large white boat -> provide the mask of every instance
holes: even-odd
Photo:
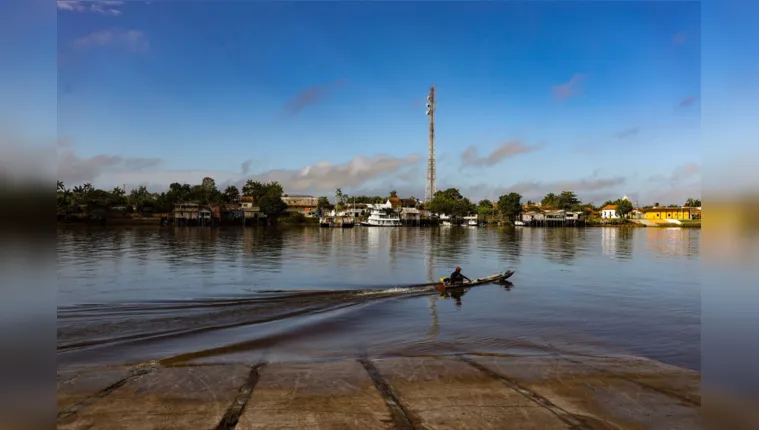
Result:
[[[397,214],[390,209],[372,209],[368,218],[367,221],[362,221],[361,226],[372,226],[387,227],[402,226],[401,220]]]

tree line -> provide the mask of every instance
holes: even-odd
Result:
[[[242,197],[252,197],[256,204],[267,217],[278,217],[288,208],[281,198],[288,196],[279,182],[260,182],[249,179],[240,190],[232,184],[220,190],[212,177],[204,177],[199,185],[172,183],[166,192],[149,192],[144,185],[127,192],[123,188],[116,187],[109,191],[95,188],[89,183],[67,188],[63,182],[58,181],[57,192],[57,206],[59,212],[76,210],[84,206],[90,210],[94,208],[113,210],[122,207],[124,211],[155,212],[171,212],[175,204],[191,202],[201,204],[240,203]],[[528,200],[524,205],[520,193],[512,192],[502,195],[494,202],[487,199],[481,200],[476,204],[461,194],[457,188],[449,188],[435,193],[430,203],[426,206],[420,202],[416,207],[458,218],[475,214],[484,217],[500,216],[510,220],[517,219],[523,211],[546,209],[559,209],[582,212],[588,215],[610,204],[616,205],[617,216],[626,216],[634,209],[631,201],[623,199],[609,200],[598,206],[588,203],[583,203],[573,191],[562,191],[557,194],[550,192],[539,202]],[[317,198],[317,210],[335,209],[342,210],[350,204],[384,203],[389,197],[377,196],[348,196],[339,187],[335,192],[333,205],[326,195]],[[700,199],[688,198],[684,206],[692,207],[702,206]],[[388,196],[397,198],[397,192],[393,189]],[[409,200],[418,201],[417,197],[409,196]],[[680,207],[671,203],[669,207]],[[660,206],[658,202],[652,206]]]
[[[288,206],[282,200],[284,189],[278,182],[261,182],[248,180],[240,190],[234,185],[227,186],[223,191],[218,189],[213,178],[205,177],[200,184],[193,185],[189,184],[172,183],[166,192],[149,192],[145,185],[131,190],[128,195],[124,189],[116,187],[109,191],[94,188],[89,182],[68,189],[62,181],[57,182],[57,207],[59,212],[103,210],[116,210],[146,212],[171,212],[176,204],[183,203],[211,204],[240,203],[242,197],[252,197],[261,211],[269,217],[280,216]]]

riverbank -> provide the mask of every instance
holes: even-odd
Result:
[[[232,364],[186,363],[180,366],[163,366],[157,363],[132,367],[58,371],[58,429],[111,428],[200,428],[235,429],[309,428],[314,429],[351,428],[375,429],[466,428],[602,429],[677,428],[700,428],[700,373],[641,358],[596,358],[581,356],[471,356],[372,358],[314,363],[262,363],[248,365]]]

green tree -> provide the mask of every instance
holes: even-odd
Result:
[[[257,196],[262,196],[265,190],[265,187],[263,183],[256,181],[251,180],[253,179],[248,179],[242,189],[243,196],[247,196],[252,197],[257,201]]]
[[[321,214],[332,207],[331,203],[329,201],[328,197],[324,196],[322,196],[317,199],[317,212]]]
[[[522,212],[522,205],[521,200],[522,196],[516,192],[512,192],[505,195],[500,196],[498,202],[498,206],[500,213],[508,219],[512,221],[516,219]]]
[[[282,199],[284,192],[282,186],[276,182],[263,183],[249,179],[243,187],[243,195],[253,197],[261,212],[266,215],[268,223],[272,223],[287,209],[287,205]]]
[[[203,178],[198,191],[198,200],[202,203],[211,203],[218,202],[222,196],[216,186],[215,180],[210,177]]]
[[[390,197],[397,197],[397,192],[396,190],[392,190],[391,192],[390,190]]]
[[[620,217],[626,217],[633,209],[633,205],[629,200],[625,199],[621,199],[616,202],[616,215]]]
[[[111,197],[111,205],[123,205],[127,203],[127,198],[123,189],[119,187],[115,187],[110,193]]]
[[[436,192],[429,206],[429,210],[435,213],[449,215],[455,218],[461,217],[476,211],[476,206],[467,199],[461,195],[458,189],[450,188],[449,189]]]
[[[480,217],[486,217],[492,215],[495,210],[491,201],[487,199],[484,199],[479,202],[477,206],[477,212]]]
[[[559,203],[558,198],[555,194],[551,192],[546,195],[541,201],[541,206],[547,207],[552,209],[556,209],[557,208]]]
[[[223,202],[228,203],[238,203],[240,200],[240,192],[236,186],[231,185],[226,187],[225,191],[223,192],[222,197]]]
[[[697,207],[701,206],[701,200],[699,199],[688,198],[684,206],[687,207]]]
[[[141,210],[144,205],[151,200],[151,195],[147,190],[146,186],[141,186],[135,189],[132,189],[129,195],[128,200],[130,204],[137,207],[138,211]]]
[[[337,188],[335,192],[335,203],[338,204],[343,203],[344,201],[344,195],[341,189],[342,188]]]
[[[559,195],[555,200],[555,204],[553,207],[556,209],[570,210],[574,206],[580,204],[580,200],[577,197],[574,192],[570,191],[562,191]]]
[[[56,198],[57,196],[57,206],[58,210],[64,210],[70,207],[73,203],[73,194],[72,190],[66,188],[62,181],[58,181]]]
[[[254,197],[261,212],[265,214],[269,223],[276,220],[287,208],[287,204],[282,199],[284,193],[281,185],[275,181],[263,184],[262,189],[262,194]]]

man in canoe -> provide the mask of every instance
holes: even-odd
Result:
[[[451,275],[450,278],[450,282],[452,285],[459,284],[463,284],[464,279],[472,283],[471,279],[470,279],[461,273],[461,268],[457,266],[455,270]]]

